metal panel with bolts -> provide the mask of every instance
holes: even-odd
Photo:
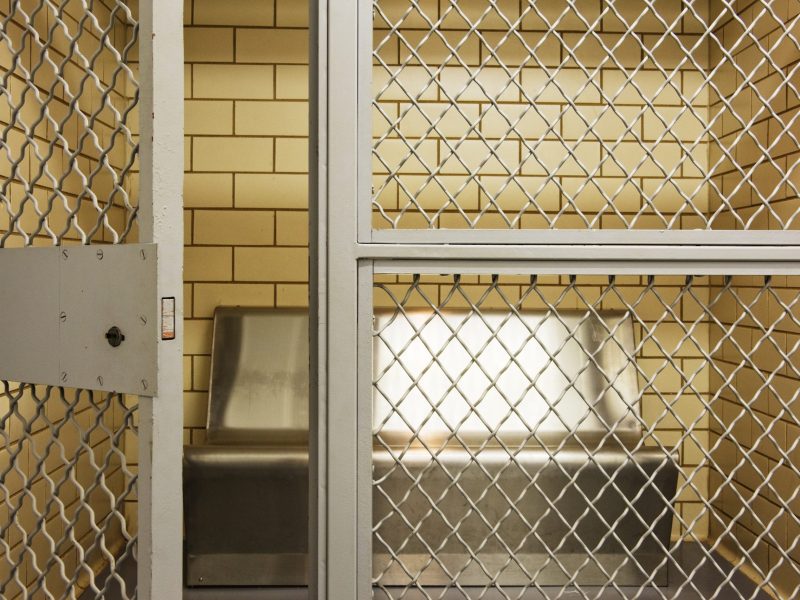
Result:
[[[108,247],[86,246],[62,249],[60,254],[61,290],[60,380],[66,385],[133,394],[157,394],[157,379],[156,348],[158,340],[158,316],[159,304],[156,298],[157,253],[155,244],[127,244]],[[115,327],[119,337],[114,340]]]
[[[156,391],[156,355],[158,302],[155,297],[155,280],[157,265],[156,246],[147,244],[127,244],[123,245],[83,246],[4,250],[0,255],[5,285],[0,293],[3,309],[0,321],[4,334],[0,340],[0,378],[121,393],[137,394]],[[51,289],[52,293],[31,295],[27,292],[31,286],[37,289]]]

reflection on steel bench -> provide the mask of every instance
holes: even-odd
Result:
[[[632,321],[620,312],[483,312],[377,311],[374,321],[373,368],[373,574],[382,586],[448,583],[456,572],[461,585],[487,585],[496,572],[502,585],[528,585],[533,572],[539,584],[603,583],[612,571],[618,584],[666,583],[666,568],[658,568],[669,547],[673,497],[677,486],[676,457],[644,444]],[[215,314],[206,444],[185,449],[186,572],[189,585],[306,585],[307,579],[308,497],[308,316],[305,310],[261,308],[218,308]],[[598,561],[586,561],[589,551]]]

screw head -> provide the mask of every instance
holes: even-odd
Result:
[[[69,251],[66,249],[62,249],[62,258],[65,260],[67,260],[69,256]]]
[[[98,249],[96,253],[98,260],[103,260],[104,256],[104,253],[102,249]]]
[[[59,318],[62,323],[67,321],[67,316],[66,312],[62,311],[59,316]]]
[[[68,376],[67,372],[62,372],[61,375],[61,381],[66,383]]]
[[[141,382],[143,390],[147,390],[148,386],[148,382],[146,379],[142,379]]]
[[[98,384],[101,386],[103,385],[103,378],[102,376],[98,376],[97,379]]]

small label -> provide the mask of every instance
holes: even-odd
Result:
[[[175,315],[175,298],[173,297],[161,298],[161,340],[173,340],[176,336],[175,330],[176,326]]]

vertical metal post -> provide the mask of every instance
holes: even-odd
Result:
[[[357,15],[358,31],[356,55],[353,59],[358,66],[357,83],[357,101],[356,122],[358,141],[356,156],[358,172],[357,193],[358,199],[356,209],[358,224],[358,242],[372,242],[373,231],[372,220],[372,134],[373,104],[372,77],[373,61],[372,57],[373,35],[373,2],[361,1]]]
[[[373,376],[373,295],[374,261],[361,259],[358,263],[358,316],[357,329],[358,333],[357,370],[358,374],[357,385],[357,456],[356,469],[358,513],[360,517],[357,526],[358,559],[357,572],[357,598],[370,598],[372,594],[372,533],[373,523],[372,482],[373,445],[372,430],[373,408],[372,380]]]
[[[324,188],[328,207],[325,239],[320,246],[326,249],[327,273],[327,303],[329,318],[327,322],[327,421],[319,426],[327,436],[327,512],[326,589],[320,589],[319,597],[340,600],[362,598],[359,586],[358,553],[367,550],[357,544],[359,520],[368,517],[359,514],[357,488],[358,431],[357,378],[358,319],[357,266],[355,249],[358,230],[357,220],[358,168],[356,157],[358,149],[358,33],[359,2],[355,0],[327,2],[327,64],[319,65],[324,84],[320,91],[326,95],[327,115],[327,172],[320,172],[320,186]]]
[[[175,339],[158,342],[158,398],[142,397],[140,403],[138,594],[139,599],[179,599],[182,595],[182,444],[183,413],[182,392],[183,309],[182,294],[183,212],[182,190],[183,158],[183,2],[179,0],[143,0],[140,5],[140,165],[140,241],[158,243],[157,303],[162,298],[175,298]]]
[[[326,599],[327,489],[327,326],[327,213],[326,181],[327,141],[327,0],[310,1],[309,73],[310,108],[309,178],[310,304],[310,351],[309,473],[309,598]]]

